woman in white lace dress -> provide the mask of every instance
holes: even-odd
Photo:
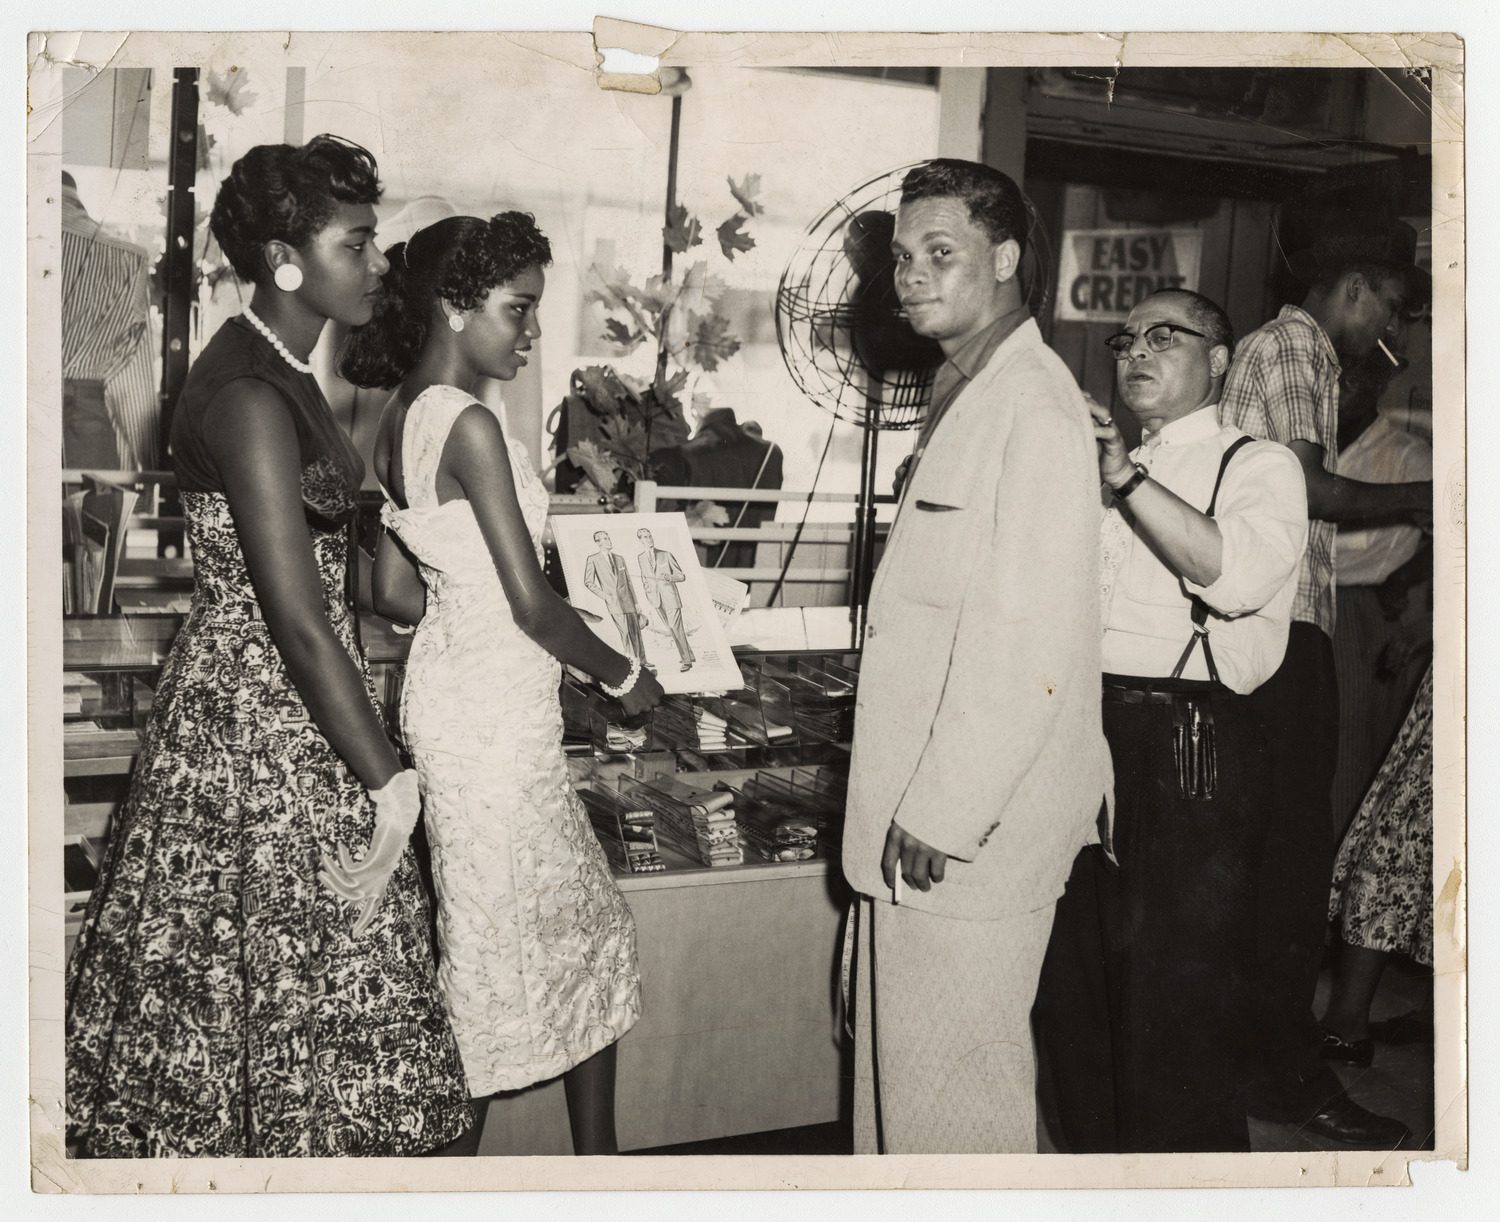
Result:
[[[378,428],[373,465],[387,496],[374,575],[375,607],[393,619],[415,624],[401,708],[402,731],[419,773],[439,904],[440,980],[475,1099],[563,1075],[576,1153],[614,1153],[614,1044],[637,1019],[640,1007],[633,921],[569,780],[561,745],[560,662],[588,672],[633,715],[653,707],[662,692],[651,673],[598,639],[543,578],[541,541],[549,499],[522,445],[506,437],[499,417],[472,394],[481,378],[514,379],[539,331],[536,317],[551,249],[529,215],[511,211],[488,219],[447,217],[390,249],[385,301],[370,324],[354,332],[341,371],[359,386],[397,387]]]

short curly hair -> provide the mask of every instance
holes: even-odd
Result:
[[[211,213],[210,229],[240,280],[256,284],[270,275],[262,255],[265,244],[275,239],[300,248],[329,222],[340,203],[373,204],[379,201],[382,190],[374,157],[361,146],[333,135],[320,133],[301,147],[284,144],[255,146],[237,161],[221,184]]]
[[[1016,240],[1023,256],[1027,249],[1030,220],[1025,198],[1016,183],[1003,173],[984,164],[958,159],[938,158],[911,169],[903,179],[899,203],[905,204],[928,198],[955,197],[965,203],[970,219],[997,245],[1008,240]]]
[[[352,330],[340,357],[339,374],[357,386],[387,388],[397,386],[415,366],[427,339],[435,308],[439,300],[462,312],[477,309],[493,289],[514,279],[530,267],[547,267],[553,259],[550,244],[528,212],[508,211],[486,219],[470,216],[447,217],[417,231],[407,242],[394,244],[385,252],[391,267],[385,278],[383,295],[370,322]]]

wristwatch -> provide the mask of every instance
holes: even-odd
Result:
[[[1148,468],[1138,462],[1134,463],[1135,473],[1122,486],[1111,488],[1115,497],[1122,500],[1129,497],[1147,478],[1149,474]]]

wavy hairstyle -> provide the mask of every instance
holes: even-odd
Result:
[[[478,309],[491,290],[511,280],[530,267],[546,267],[553,261],[550,245],[529,213],[506,211],[486,220],[471,216],[450,216],[418,230],[407,242],[395,244],[385,252],[391,267],[385,278],[383,295],[370,322],[354,329],[341,352],[340,375],[357,386],[389,389],[400,383],[415,366],[426,343],[439,299],[460,312]]]
[[[211,214],[210,229],[240,280],[256,284],[271,275],[262,255],[265,244],[275,239],[300,248],[328,223],[340,203],[377,204],[382,190],[374,157],[360,145],[329,134],[319,134],[300,147],[284,144],[255,146],[237,161],[221,184]]]
[[[1007,240],[1016,240],[1023,256],[1028,245],[1029,217],[1025,199],[1016,183],[1002,172],[983,164],[959,159],[938,158],[914,167],[904,176],[900,197],[901,204],[929,198],[955,197],[965,204],[970,219],[996,246]]]

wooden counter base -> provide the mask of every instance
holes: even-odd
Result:
[[[637,922],[643,1001],[643,1017],[618,1045],[617,1126],[622,1151],[835,1121],[845,1105],[839,978],[841,939],[849,899],[836,866],[815,862],[641,875],[619,880]],[[558,1079],[529,1090],[497,1097],[490,1103],[481,1155],[570,1154],[571,1148],[563,1086]]]

